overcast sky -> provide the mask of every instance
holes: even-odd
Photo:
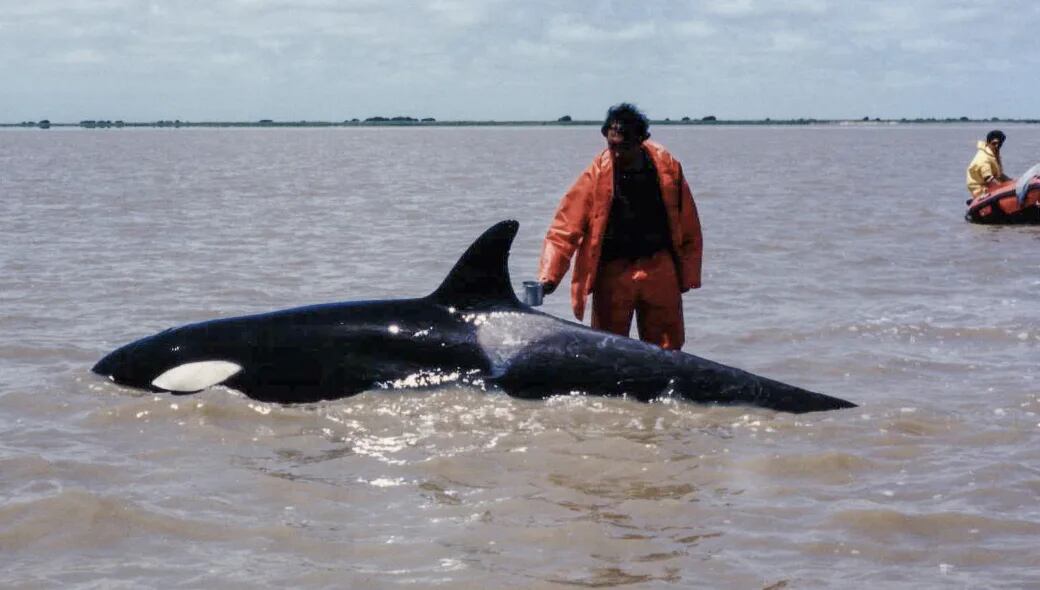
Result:
[[[1040,117],[1040,2],[1029,0],[735,0],[720,1],[509,0],[0,0],[0,122],[47,119],[68,122],[90,119],[157,120],[327,120],[404,115],[439,119],[544,120],[566,115],[598,120],[610,104],[625,100],[637,103],[653,118],[791,118]]]

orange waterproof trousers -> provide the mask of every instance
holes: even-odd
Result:
[[[636,315],[639,339],[670,350],[678,350],[684,345],[684,324],[681,297],[675,265],[671,254],[664,249],[649,257],[636,259],[616,259],[601,265],[598,271],[593,291],[592,327],[625,336],[629,335],[633,314]]]

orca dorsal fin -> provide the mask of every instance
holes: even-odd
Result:
[[[428,298],[436,303],[462,308],[480,308],[507,305],[517,307],[520,303],[511,285],[508,267],[509,250],[520,225],[516,220],[507,220],[495,224],[474,241],[456,263],[442,283]]]

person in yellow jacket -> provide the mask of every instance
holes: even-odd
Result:
[[[685,339],[681,294],[701,286],[702,237],[696,206],[679,161],[660,145],[650,140],[648,119],[632,104],[621,103],[610,108],[600,131],[608,144],[562,197],[544,240],[538,276],[546,295],[554,291],[570,267],[571,258],[577,253],[572,276],[571,296],[574,315],[582,320],[588,294],[593,296],[592,327],[627,336],[635,314],[640,339],[667,349],[680,350]]]
[[[977,142],[977,152],[968,166],[966,173],[966,179],[967,187],[973,198],[977,197],[986,192],[989,186],[994,183],[1008,181],[1012,179],[1004,174],[1000,154],[1000,150],[1006,139],[1005,134],[999,130],[993,130],[988,133],[985,142],[981,141]]]

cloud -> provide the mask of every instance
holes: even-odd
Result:
[[[709,37],[717,32],[717,28],[704,19],[692,19],[670,24],[670,27],[673,33],[681,37],[700,38]]]
[[[630,42],[651,39],[656,31],[655,24],[649,22],[617,23],[611,28],[604,27],[600,28],[579,20],[569,15],[564,15],[551,18],[546,31],[546,38],[551,41],[567,43],[595,43]]]
[[[91,49],[77,49],[68,51],[56,56],[56,61],[66,64],[96,64],[105,62],[106,58],[101,52]]]
[[[1024,90],[1008,98],[994,98],[969,81],[994,72],[1029,72],[1040,67],[1035,27],[1040,7],[1024,0],[793,0],[782,3],[753,0],[637,3],[615,0],[562,3],[544,0],[297,0],[38,0],[8,3],[0,14],[0,74],[8,91],[0,93],[0,111],[13,120],[35,118],[44,109],[52,120],[78,120],[106,108],[122,119],[166,117],[175,102],[181,118],[243,117],[341,118],[346,104],[352,112],[414,112],[439,118],[481,118],[556,117],[562,109],[577,117],[599,117],[606,105],[628,97],[661,116],[695,114],[700,108],[722,117],[841,116],[866,112],[875,104],[891,105],[893,115],[949,112],[972,115],[967,106],[999,102],[1000,112],[1037,116],[1031,97],[1040,84],[1035,77],[1017,80]],[[981,30],[1000,31],[980,43]],[[914,92],[902,92],[913,80]]]
[[[900,46],[904,49],[908,51],[924,53],[935,53],[944,51],[948,51],[956,47],[955,44],[947,40],[933,37],[927,37],[925,38],[917,38],[904,40],[900,42]]]
[[[704,3],[704,13],[729,17],[741,17],[750,15],[756,11],[756,4],[751,0],[715,0]]]
[[[486,4],[463,0],[434,0],[427,5],[426,9],[439,23],[459,27],[470,27],[485,21],[490,3]]]
[[[788,31],[778,31],[770,35],[772,43],[770,48],[775,51],[788,52],[796,52],[814,50],[820,48],[820,43],[814,40],[807,38],[805,35]]]

